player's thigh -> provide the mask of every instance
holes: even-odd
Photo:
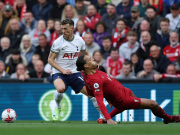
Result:
[[[64,93],[66,88],[64,81],[60,78],[56,78],[58,79],[54,80],[54,85],[56,89],[59,93]]]
[[[157,104],[158,103],[153,100],[141,98],[141,104],[139,108],[140,109],[156,109],[154,110],[158,109],[159,105]]]
[[[81,93],[87,96],[88,96],[91,100],[92,96],[89,96],[87,92],[85,85],[80,91]]]

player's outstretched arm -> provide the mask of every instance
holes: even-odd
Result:
[[[59,66],[57,62],[56,63],[55,58],[59,55],[50,51],[50,53],[48,59],[48,63],[53,67],[61,72],[61,73],[69,75],[70,74],[72,74],[71,70],[68,69],[66,70]]]
[[[116,122],[112,120],[110,116],[104,103],[103,102],[103,95],[95,95],[95,97],[97,101],[99,107],[102,113],[107,121],[107,124],[118,124]]]
[[[81,50],[81,54],[83,55],[87,55],[91,57],[88,51],[86,50]]]

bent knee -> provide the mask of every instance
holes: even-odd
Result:
[[[60,93],[64,93],[65,91],[65,87],[59,87],[55,89],[58,91],[56,92]]]
[[[158,106],[159,106],[157,102],[153,100],[152,99],[150,105],[152,109],[158,108]]]

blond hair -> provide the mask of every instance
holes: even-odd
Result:
[[[78,18],[78,14],[75,8],[71,5],[66,5],[62,12],[61,20],[67,19],[66,18],[65,12],[66,8],[70,7],[74,15],[73,18]],[[71,19],[70,17],[69,19]]]

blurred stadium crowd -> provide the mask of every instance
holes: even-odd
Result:
[[[48,78],[49,82],[51,79],[52,68],[47,62],[48,57],[53,41],[62,35],[61,26],[61,20],[68,18],[72,19],[75,24],[74,34],[81,36],[84,40],[86,44],[86,48],[90,54],[99,65],[99,70],[103,71],[117,79],[135,79],[139,78],[144,79],[153,79],[158,82],[160,79],[171,77],[176,78],[180,78],[180,0],[98,0],[0,0],[0,78],[18,78],[23,81],[27,78]]]

